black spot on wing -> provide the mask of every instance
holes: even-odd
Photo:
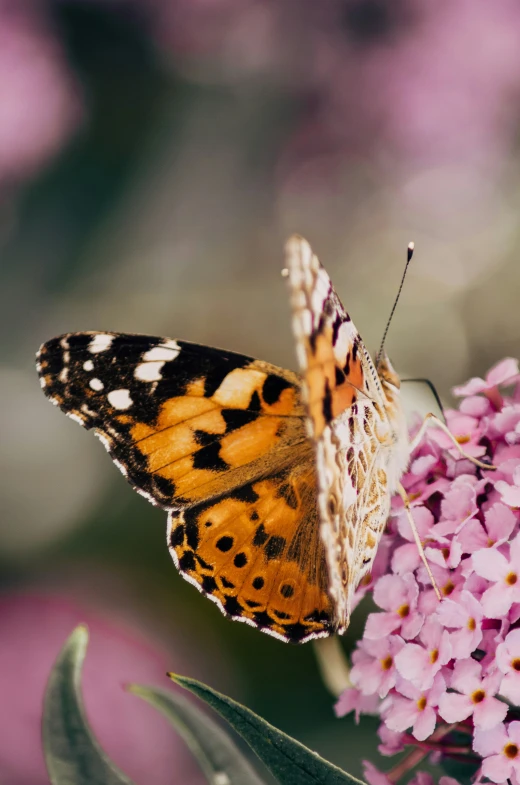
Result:
[[[293,488],[290,484],[286,483],[279,486],[277,490],[276,496],[284,498],[288,506],[292,509],[296,509],[298,506],[298,499],[295,492]]]
[[[185,528],[183,524],[179,524],[171,531],[170,538],[170,545],[173,549],[182,545],[184,541]]]
[[[228,552],[233,547],[234,541],[231,536],[222,536],[216,543],[216,547],[222,552]]]
[[[179,559],[179,565],[180,569],[184,572],[191,572],[195,570],[196,566],[194,555],[191,551],[186,551]]]
[[[258,416],[257,412],[248,410],[236,409],[222,409],[221,414],[226,424],[226,433],[228,433],[238,429],[247,424],[255,420]]]
[[[338,314],[333,324],[332,331],[332,345],[335,346],[338,336],[339,330],[344,321],[344,320],[340,314]]]
[[[257,528],[253,540],[253,547],[260,547],[264,545],[268,540],[268,536],[266,532],[263,524],[260,524]]]
[[[261,404],[260,397],[257,391],[255,390],[251,397],[248,407],[249,411],[260,412],[261,410]]]
[[[207,446],[219,439],[218,435],[207,432],[201,429],[195,429],[193,432],[193,436],[196,442],[201,446]]]
[[[221,458],[220,453],[221,445],[219,441],[217,441],[206,445],[192,455],[193,468],[200,470],[207,470],[216,472],[229,470],[230,466]]]
[[[273,535],[269,539],[264,549],[264,553],[268,561],[269,560],[279,558],[282,554],[285,548],[286,544],[286,540],[284,537]]]
[[[335,366],[335,382],[336,386],[338,386],[342,385],[345,380],[345,376],[342,370],[337,366]]]
[[[330,387],[328,377],[325,381],[325,390],[323,399],[322,404],[322,409],[324,418],[326,423],[328,423],[333,419],[332,412],[332,399]]]
[[[208,594],[212,594],[216,591],[218,587],[216,582],[214,578],[211,576],[204,575],[202,581],[202,588],[204,592]]]
[[[278,619],[282,619],[283,620],[291,618],[290,614],[289,614],[285,612],[274,609],[272,611],[273,615],[277,617]]]
[[[244,502],[248,504],[252,504],[256,502],[260,498],[258,494],[254,489],[252,484],[248,484],[241,487],[239,487],[229,492],[226,496],[233,499]],[[254,513],[251,513],[251,519],[253,520],[256,518],[253,518]]]
[[[226,612],[228,614],[231,616],[241,616],[243,610],[241,605],[238,601],[236,597],[230,596],[226,596],[223,604]]]
[[[292,386],[290,383],[281,377],[270,373],[265,380],[262,389],[262,396],[266,404],[271,405],[275,404],[279,400],[281,395],[284,390]]]

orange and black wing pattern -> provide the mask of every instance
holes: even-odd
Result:
[[[216,602],[227,615],[241,619],[285,640],[304,640],[333,632],[324,554],[319,535],[313,450],[305,430],[306,411],[302,403],[299,376],[247,356],[165,338],[117,333],[91,332],[63,335],[43,344],[37,358],[42,389],[52,402],[87,429],[93,429],[132,486],[156,505],[170,511],[169,546],[182,574]],[[247,564],[239,566],[247,552]]]

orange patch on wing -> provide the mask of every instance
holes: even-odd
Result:
[[[267,613],[272,631],[285,635],[287,625],[300,624],[307,634],[322,630],[332,617],[331,602],[326,590],[327,582],[323,549],[320,538],[316,506],[314,466],[310,463],[302,468],[300,464],[293,475],[270,478],[253,483],[250,501],[227,496],[204,508],[196,518],[197,544],[194,570],[190,573],[202,585],[208,586],[208,576],[214,580],[212,593],[225,605],[227,597],[237,598],[241,615],[254,620],[255,613]],[[180,561],[187,548],[185,541],[175,549]],[[289,502],[284,494],[290,494]]]
[[[330,405],[332,417],[336,417],[350,407],[357,396],[359,390],[363,390],[364,380],[360,355],[350,362],[349,374],[339,386],[336,381],[336,368],[339,368],[334,352],[331,329],[328,329],[316,337],[314,350],[309,346],[308,351],[309,363],[306,375],[308,390],[309,412],[314,425],[315,438],[319,438],[327,424],[323,405],[326,398],[328,389],[330,396]]]

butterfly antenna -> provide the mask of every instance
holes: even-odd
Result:
[[[414,242],[409,242],[407,249],[407,260],[398,291],[389,317],[386,325],[380,347],[376,357],[376,369],[380,362],[385,342],[389,328],[391,322],[398,302],[401,294],[408,268],[414,252]]]

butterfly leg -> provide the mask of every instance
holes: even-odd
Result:
[[[434,590],[439,600],[443,599],[437,585],[426,557],[424,551],[411,511],[409,499],[405,489],[401,484],[398,485],[398,491],[403,501],[404,506],[420,556],[424,564]]]
[[[416,448],[422,439],[426,430],[430,426],[434,426],[440,428],[450,439],[463,457],[470,461],[475,465],[481,468],[495,471],[496,467],[490,464],[480,461],[476,458],[466,453],[458,442],[456,438],[451,432],[445,423],[432,413],[428,413],[425,417],[417,433],[410,444],[410,454]]]

